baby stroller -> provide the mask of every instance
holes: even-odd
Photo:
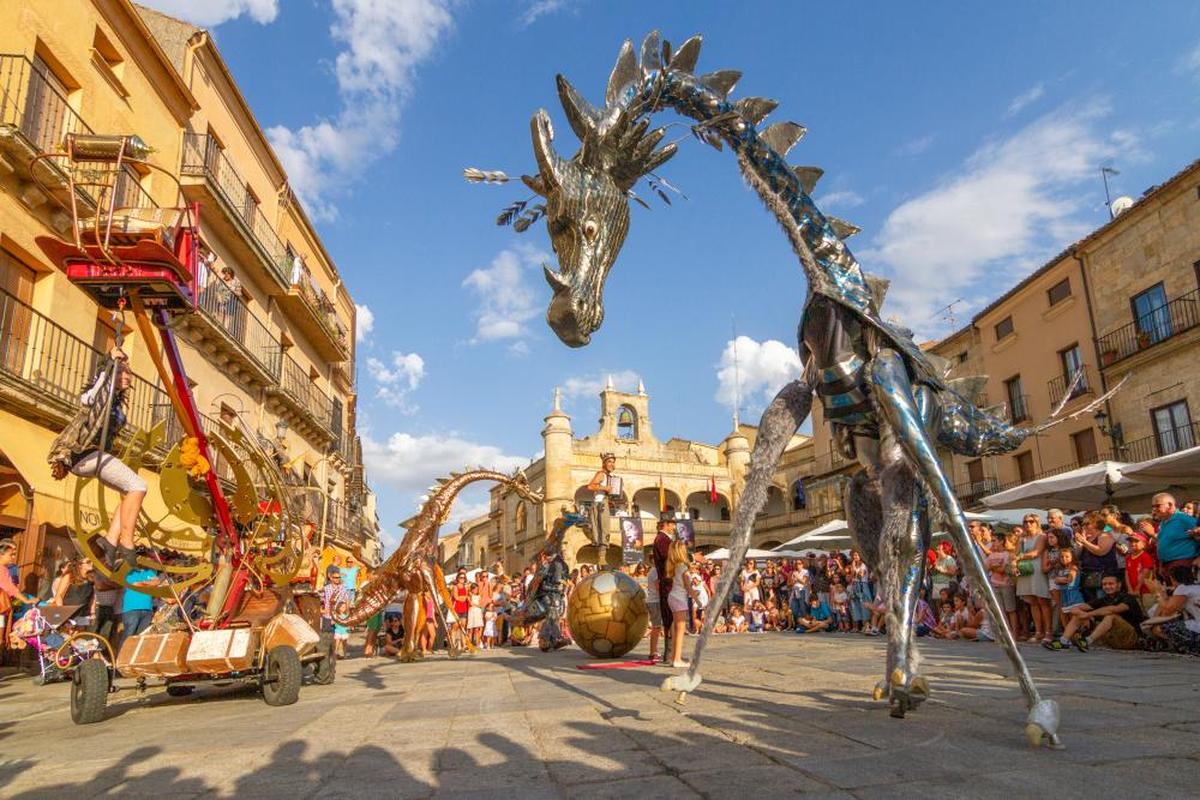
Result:
[[[33,607],[15,622],[10,633],[10,645],[15,649],[32,648],[38,657],[39,673],[32,678],[35,685],[43,685],[68,679],[76,665],[88,659],[99,657],[111,665],[114,660],[111,647],[105,638],[89,631],[76,629],[71,617],[78,610],[78,606]]]

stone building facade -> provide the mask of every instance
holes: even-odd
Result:
[[[1069,395],[1063,413],[1068,416],[1129,376],[1128,382],[1096,412],[1067,422],[1026,443],[1016,452],[982,459],[946,458],[959,497],[969,508],[989,493],[1105,459],[1135,463],[1199,444],[1193,413],[1200,405],[1200,371],[1195,367],[1200,339],[1200,164],[1197,160],[1134,202],[1120,203],[1113,219],[1060,253],[976,315],[970,324],[927,348],[951,362],[951,376],[981,375],[987,378],[980,404],[999,407],[1013,421],[1025,425],[1045,421],[1064,396]],[[1072,379],[1077,371],[1082,373],[1078,385]]]
[[[35,582],[73,549],[68,538],[74,519],[70,488],[50,480],[45,459],[51,441],[70,417],[100,355],[114,344],[117,323],[47,259],[33,239],[42,235],[70,236],[71,218],[59,205],[65,181],[42,190],[31,174],[32,158],[60,152],[67,133],[136,134],[151,147],[150,161],[173,176],[130,170],[119,183],[122,207],[172,208],[184,201],[200,203],[204,260],[195,313],[177,320],[176,332],[200,410],[210,423],[222,416],[237,415],[278,450],[309,498],[308,514],[331,546],[373,562],[379,557],[378,526],[364,475],[355,424],[354,349],[355,308],[336,267],[288,185],[284,172],[208,32],[124,0],[10,1],[0,7],[0,535],[17,537],[23,580]],[[136,378],[127,410],[131,427],[145,429],[173,418],[150,358],[130,319],[122,333]],[[158,490],[159,451],[148,455],[146,512],[157,520],[168,512]],[[217,272],[231,266],[242,290],[235,293],[218,284]],[[178,426],[168,426],[169,447],[179,438]]]
[[[597,430],[586,436],[576,436],[572,418],[562,410],[557,392],[543,429],[544,455],[525,469],[533,486],[545,492],[545,502],[533,506],[499,487],[492,490],[490,514],[462,523],[453,540],[442,539],[443,566],[489,566],[499,557],[507,570],[519,570],[536,554],[561,507],[589,508],[594,496],[585,488],[600,467],[600,455],[609,451],[617,455],[616,473],[622,480],[626,512],[641,519],[646,543],[651,540],[659,514],[659,485],[668,511],[678,517],[691,519],[699,549],[709,550],[728,545],[732,510],[738,502],[757,428],[739,424],[721,443],[713,444],[678,438],[663,441],[654,434],[649,397],[642,386],[634,393],[619,392],[609,385],[599,395],[600,411]],[[756,524],[752,542],[754,547],[774,547],[840,513],[840,503],[809,495],[806,482],[812,477],[813,459],[810,437],[797,435],[789,445],[770,491],[766,508]],[[570,564],[591,559],[590,540],[582,531],[572,528],[565,541],[564,554]],[[608,533],[610,546],[620,548],[619,522],[613,518]],[[715,484],[717,501],[711,502],[711,490]]]

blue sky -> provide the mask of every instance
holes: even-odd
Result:
[[[928,338],[950,331],[941,307],[953,302],[957,325],[1070,242],[1108,219],[1099,167],[1114,166],[1113,194],[1137,196],[1200,155],[1200,5],[1191,2],[1133,3],[757,3],[731,14],[729,4],[605,2],[578,0],[332,0],[151,0],[150,4],[210,26],[239,84],[282,157],[370,326],[358,347],[360,422],[385,530],[391,535],[435,476],[471,462],[511,467],[541,452],[539,432],[555,386],[562,386],[578,436],[594,430],[598,391],[607,373],[631,389],[641,377],[650,393],[656,433],[717,442],[729,431],[732,398],[731,329],[737,320],[744,420],[753,421],[772,391],[795,372],[794,329],[805,293],[804,277],[777,226],[739,179],[733,159],[688,138],[662,173],[688,196],[648,211],[634,206],[631,233],[607,284],[605,323],[586,350],[569,350],[543,323],[549,293],[539,267],[550,248],[543,224],[519,235],[492,222],[502,207],[529,194],[519,186],[470,186],[459,177],[464,166],[532,172],[528,119],[539,106],[551,112],[564,156],[576,149],[554,91],[554,74],[562,71],[585,95],[599,101],[621,41],[657,28],[673,43],[703,32],[700,72],[733,67],[745,73],[734,96],[763,95],[781,102],[770,119],[799,121],[810,130],[789,159],[826,169],[815,195],[819,206],[864,228],[849,244],[866,268],[894,279],[886,310]],[[482,511],[482,492],[462,500],[459,516]]]

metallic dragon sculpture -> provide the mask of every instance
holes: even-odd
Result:
[[[354,605],[336,618],[339,623],[349,626],[360,624],[383,609],[402,590],[407,592],[404,607],[404,644],[400,657],[401,661],[410,662],[419,658],[418,636],[426,621],[424,604],[420,602],[421,593],[428,593],[435,598],[435,607],[447,632],[458,621],[442,570],[436,558],[438,531],[449,517],[455,499],[466,486],[481,480],[501,483],[529,502],[541,503],[544,495],[531,489],[524,473],[519,470],[511,475],[492,470],[477,469],[451,475],[438,481],[419,511],[405,526],[407,530],[399,546],[358,594]],[[450,646],[451,655],[459,654]]]
[[[846,505],[853,535],[862,549],[877,556],[888,606],[887,667],[874,695],[888,699],[894,716],[901,716],[928,694],[928,682],[918,673],[913,621],[930,535],[931,505],[941,508],[974,586],[981,591],[1004,650],[1010,660],[1028,704],[1026,732],[1032,743],[1058,746],[1059,707],[1039,693],[1009,631],[936,450],[940,445],[962,455],[979,456],[1011,451],[1045,427],[1017,428],[969,402],[979,379],[946,380],[947,370],[914,343],[911,332],[885,321],[879,312],[888,281],[866,275],[843,240],[858,229],[820,212],[810,196],[821,169],[789,165],[783,158],[806,130],[792,121],[758,126],[778,103],[761,97],[728,98],[741,73],[731,70],[695,75],[702,37],[694,36],[674,50],[655,31],[645,38],[638,57],[630,40],[623,44],[608,83],[603,107],[594,107],[560,75],[556,84],[566,118],[582,144],[576,155],[565,159],[554,150],[552,125],[544,109],[534,115],[530,125],[538,172],[521,180],[545,200],[543,213],[560,269],[544,268],[553,293],[546,320],[564,344],[584,347],[603,320],[603,286],[627,235],[633,185],[675,155],[676,143],[658,147],[667,129],[648,130],[652,114],[668,108],[696,121],[692,133],[719,150],[726,146],[734,153],[744,178],[780,223],[807,277],[808,293],[799,328],[799,347],[806,367],[802,377],[782,389],[763,415],[732,536],[731,563],[739,563],[747,550],[755,514],[763,508],[774,469],[789,439],[810,412],[814,394],[819,397],[839,448],[864,467],[851,483]],[[688,673],[668,679],[663,689],[687,692],[699,685],[701,654],[713,627],[714,614],[706,622]],[[719,606],[728,597],[735,570],[725,572],[714,599]],[[468,180],[502,183],[503,174],[467,170]]]

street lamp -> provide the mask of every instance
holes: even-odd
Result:
[[[1121,453],[1123,447],[1123,435],[1121,423],[1115,423],[1110,426],[1108,424],[1109,415],[1102,409],[1094,413],[1094,419],[1098,429],[1101,434],[1109,438],[1111,442],[1111,453],[1119,460],[1123,459]]]

